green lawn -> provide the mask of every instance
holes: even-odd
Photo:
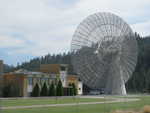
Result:
[[[23,109],[7,110],[3,110],[3,113],[107,113],[113,110],[119,109],[120,110],[125,109],[129,109],[136,110],[140,109],[145,105],[150,105],[150,96],[139,96],[141,97],[137,97],[141,99],[140,101],[132,102],[124,102],[109,104],[104,104],[88,105],[80,105],[64,107],[51,107],[39,108],[27,109]]]
[[[91,98],[82,98],[74,97],[76,98],[71,97],[73,98],[42,98],[34,99],[36,98],[32,99],[27,98],[29,99],[16,99],[2,100],[1,102],[1,106],[7,107],[10,106],[24,106],[35,105],[39,105],[54,104],[63,104],[68,103],[83,102],[97,102],[106,100],[102,98],[103,99],[99,98],[101,99]]]

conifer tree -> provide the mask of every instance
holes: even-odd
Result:
[[[49,88],[48,96],[56,96],[56,92],[54,83],[52,82]]]
[[[72,83],[72,88],[74,97],[76,94],[77,96],[77,89],[74,83]]]
[[[59,80],[56,88],[56,96],[63,96],[63,88],[61,80]]]
[[[73,96],[74,92],[72,84],[70,82],[69,87],[69,96]]]
[[[10,97],[11,95],[10,96],[11,92],[11,86],[9,85],[7,85],[3,87],[2,92],[2,96],[5,97]]]
[[[46,82],[45,82],[41,90],[40,96],[48,96],[48,91],[47,87]]]
[[[36,97],[40,96],[40,89],[38,84],[36,83],[35,87],[34,87],[32,92],[31,95],[32,97]]]

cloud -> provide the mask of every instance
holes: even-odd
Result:
[[[24,40],[13,38],[15,37],[7,36],[0,36],[0,48],[4,48],[15,47],[21,47],[25,44]]]
[[[23,54],[26,56],[40,56],[49,53],[54,53],[65,52],[70,50],[70,44],[72,36],[78,24],[85,18],[89,15],[98,12],[111,12],[123,18],[126,22],[130,24],[134,31],[139,32],[142,36],[149,35],[149,31],[148,31],[150,23],[149,21],[150,19],[149,7],[150,1],[148,0],[90,0],[68,0],[53,0],[7,0],[3,1],[0,1],[0,40],[3,44],[0,45],[0,48],[6,47],[9,48],[15,48],[10,51],[8,49],[8,53],[12,55],[19,54]]]
[[[149,36],[150,34],[150,21],[145,21],[147,22],[137,23],[132,25],[132,28],[135,29],[133,30],[137,32],[142,36]]]

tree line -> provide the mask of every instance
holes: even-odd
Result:
[[[57,84],[54,84],[53,82],[49,85],[46,84],[46,82],[44,82],[43,86],[40,88],[39,84],[37,82],[35,85],[32,90],[32,92],[28,95],[32,97],[37,97],[42,96],[40,97],[49,96],[73,96],[77,95],[77,89],[74,83],[69,84],[69,87],[67,88],[63,88],[61,80],[59,80]],[[5,86],[4,87],[2,91],[2,96],[5,97],[19,97],[23,95],[20,95],[20,93],[21,89],[16,85],[14,84],[8,84]]]
[[[136,67],[134,72],[133,73],[133,74],[126,84],[126,87],[128,92],[145,93],[150,93],[150,36],[146,37],[141,37],[140,35],[136,34],[135,35],[137,40],[138,46],[138,58]]]

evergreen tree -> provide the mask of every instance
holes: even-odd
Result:
[[[73,96],[74,94],[74,92],[72,84],[69,84],[69,96]]]
[[[73,95],[77,95],[77,89],[74,83],[72,83],[72,85]]]
[[[149,76],[146,76],[146,86],[147,92],[149,92],[150,94],[150,84],[149,80],[150,82],[150,69],[149,69],[146,75],[149,75]]]
[[[11,92],[11,85],[7,84],[9,85],[4,86],[2,90],[2,96],[5,97],[10,97],[11,95],[10,96]]]
[[[36,83],[35,87],[34,87],[32,92],[31,95],[32,97],[36,97],[40,96],[40,89],[38,84]]]
[[[52,82],[49,88],[49,90],[48,95],[51,96],[56,96],[56,92],[55,87],[53,82]]]
[[[19,92],[19,88],[17,84],[13,83],[9,83],[9,84],[3,87],[2,92],[3,97],[19,97],[20,96]]]
[[[14,83],[12,83],[11,86],[11,95],[10,93],[11,97],[19,97],[20,95],[20,90],[18,84]]]
[[[63,96],[63,88],[61,80],[59,80],[56,88],[56,96]]]
[[[45,82],[41,90],[40,96],[48,96],[48,91],[47,87],[46,82]]]
[[[149,94],[150,92],[150,82],[147,89],[148,91]]]

